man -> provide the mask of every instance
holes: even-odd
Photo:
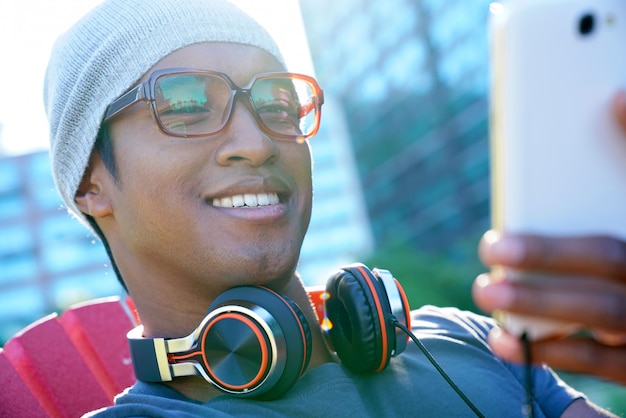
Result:
[[[51,157],[56,183],[70,211],[102,237],[121,280],[136,304],[143,326],[130,336],[136,370],[142,380],[116,400],[116,406],[101,412],[102,416],[471,416],[521,416],[527,401],[524,368],[499,361],[488,348],[485,337],[493,324],[489,319],[458,310],[426,307],[412,313],[410,322],[399,291],[384,270],[372,274],[361,266],[347,268],[356,278],[340,273],[333,282],[330,300],[341,314],[328,334],[343,334],[327,343],[304,288],[295,271],[302,241],[309,222],[312,200],[310,138],[317,130],[323,96],[315,81],[305,76],[288,74],[277,46],[260,25],[224,0],[107,0],[85,17],[56,43],[46,75],[46,105],[51,127]],[[579,393],[563,384],[547,367],[532,369],[533,416],[605,416]],[[261,364],[276,364],[243,384],[231,376],[248,367],[241,349],[228,354],[214,349],[228,339],[248,336]],[[411,322],[414,332],[441,365],[449,383],[412,342],[404,349],[392,326]],[[284,368],[294,381],[280,385],[278,394],[259,390],[292,355],[291,346],[302,352],[300,366]],[[243,293],[259,293],[282,307],[276,311],[255,302],[222,304],[229,291],[238,302]],[[226,328],[213,341],[213,319],[224,313]],[[356,339],[363,343],[347,354],[340,353]],[[358,323],[343,315],[346,311],[356,311]],[[289,326],[296,330],[296,343],[287,337]],[[284,317],[293,317],[288,326],[278,325]],[[373,366],[361,367],[374,356]]]

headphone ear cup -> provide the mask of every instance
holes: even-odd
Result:
[[[352,371],[360,373],[368,373],[382,371],[388,363],[394,348],[394,329],[386,323],[386,318],[392,314],[384,287],[368,268],[361,264],[353,264],[342,269],[329,279],[326,289],[329,298],[325,301],[326,314],[331,324],[326,334],[330,343],[345,366]]]
[[[209,316],[213,312],[219,312],[211,322],[219,322],[221,318],[226,318],[222,327],[211,327],[213,336],[205,333],[205,341],[208,337],[213,341],[241,340],[241,333],[254,334],[255,343],[267,345],[260,350],[264,354],[257,359],[259,352],[254,352],[252,358],[246,358],[225,350],[207,360],[206,368],[213,372],[212,377],[218,388],[229,393],[251,396],[263,399],[272,399],[280,396],[294,384],[307,368],[311,354],[311,333],[304,315],[298,306],[292,300],[269,289],[255,286],[242,286],[227,290],[215,299],[209,308]],[[263,376],[259,382],[251,382],[250,386],[242,385],[238,371],[246,368],[259,371],[258,375]],[[224,363],[229,363],[230,367],[219,367]],[[244,313],[240,307],[246,308]],[[262,334],[265,338],[257,338]]]

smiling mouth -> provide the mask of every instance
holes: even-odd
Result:
[[[213,199],[212,205],[216,207],[233,208],[252,207],[250,208],[273,205],[279,203],[279,197],[277,193],[260,193],[256,194],[245,194]]]

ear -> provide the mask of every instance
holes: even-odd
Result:
[[[82,212],[95,218],[103,218],[113,214],[111,202],[106,190],[114,184],[111,177],[98,154],[94,153],[84,174],[74,199],[78,208]]]

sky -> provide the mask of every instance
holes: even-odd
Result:
[[[10,156],[48,149],[48,127],[43,104],[43,80],[47,63],[54,41],[78,19],[102,0],[1,0],[0,7],[0,155]],[[290,70],[312,74],[312,66],[306,44],[304,30],[301,24],[294,30],[295,15],[299,13],[298,2],[291,0],[233,0],[241,7],[266,25],[281,47]],[[269,2],[272,6],[272,14],[267,13]],[[287,21],[289,25],[280,25]]]

